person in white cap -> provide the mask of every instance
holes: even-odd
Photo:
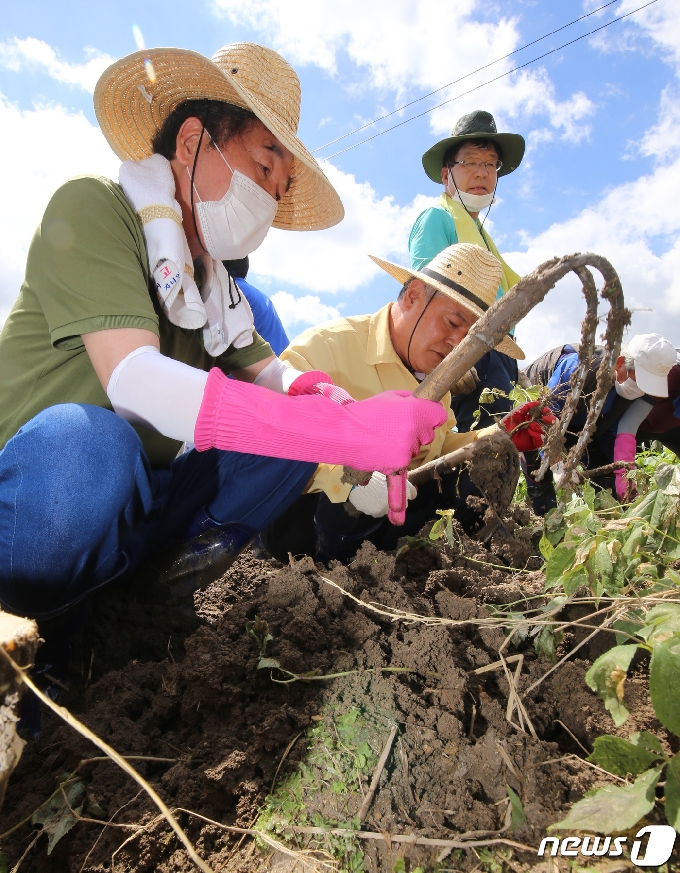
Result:
[[[7,610],[38,618],[44,636],[46,621],[71,613],[98,588],[133,572],[147,555],[177,540],[219,555],[223,565],[193,576],[191,585],[203,584],[220,575],[240,549],[302,493],[320,461],[391,473],[407,465],[447,416],[441,405],[393,391],[357,403],[322,373],[301,373],[282,363],[253,329],[252,313],[221,261],[245,257],[259,246],[272,226],[288,230],[314,230],[334,226],[344,217],[336,191],[297,136],[301,91],[296,73],[277,52],[246,42],[223,47],[212,59],[183,49],[148,49],[117,61],[101,75],[93,99],[103,134],[122,162],[118,182],[83,175],[66,183],[53,195],[28,253],[25,281],[0,337],[0,603]],[[176,456],[183,443],[194,443],[195,449]]]
[[[633,462],[636,454],[636,437],[643,424],[660,400],[669,396],[668,382],[670,373],[676,362],[676,350],[669,340],[656,333],[635,335],[622,349],[616,363],[613,386],[606,399],[591,442],[587,450],[587,464],[591,469],[618,461]],[[569,390],[571,377],[579,365],[578,345],[574,344],[555,348],[532,363],[525,371],[530,382],[545,384],[552,390],[554,397],[550,404],[555,411],[562,410]],[[531,477],[532,459],[528,458],[528,482],[530,494],[539,502],[547,500],[544,510],[550,507],[552,490],[551,482],[535,483]],[[617,497],[622,500],[629,496],[630,484],[625,468],[616,472],[614,486]],[[596,373],[602,357],[602,350],[597,350],[591,365],[583,391],[584,398],[591,394],[595,384]],[[570,432],[576,432],[584,425],[587,412],[587,399],[584,399],[571,422]],[[600,484],[609,485],[604,478]]]

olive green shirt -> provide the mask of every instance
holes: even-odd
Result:
[[[149,272],[142,226],[119,186],[103,177],[81,176],[66,182],[52,197],[28,252],[25,280],[0,335],[0,449],[22,425],[50,406],[66,403],[90,404],[112,409],[87,354],[80,334],[115,328],[143,328],[159,336],[161,354],[206,371],[215,365],[226,373],[252,365],[273,354],[269,345],[254,331],[252,345],[237,350],[233,346],[216,359],[209,356],[204,347],[202,329],[182,329],[170,323],[157,300],[155,286]],[[167,466],[176,455],[181,443],[141,427],[136,429],[153,467]]]

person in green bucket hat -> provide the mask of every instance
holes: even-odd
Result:
[[[415,221],[409,238],[409,251],[412,269],[419,270],[450,245],[460,242],[471,243],[487,249],[500,261],[503,273],[497,296],[505,293],[518,282],[520,277],[503,260],[488,232],[483,226],[495,196],[498,178],[514,171],[521,163],[525,149],[524,137],[514,133],[498,133],[493,114],[482,110],[476,110],[458,119],[450,136],[438,142],[425,152],[422,161],[426,174],[433,182],[445,185],[438,204],[423,211]],[[476,366],[455,388],[452,404],[460,432],[468,431],[473,427],[475,410],[482,409],[478,425],[486,426],[493,423],[496,414],[509,412],[513,403],[504,397],[497,397],[493,403],[480,406],[479,400],[484,390],[496,388],[507,394],[518,377],[517,362],[500,352],[492,351],[483,357]],[[480,213],[486,209],[484,220],[480,220]]]

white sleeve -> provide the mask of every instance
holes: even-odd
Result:
[[[282,394],[287,394],[291,385],[302,373],[283,361],[277,357],[259,372],[254,381],[254,384]]]
[[[106,392],[116,413],[132,424],[139,425],[156,431],[168,437],[185,442],[193,442],[196,421],[203,398],[208,373],[162,355],[154,346],[143,346],[134,350],[119,363],[111,375]]]
[[[636,435],[637,431],[642,423],[648,416],[654,405],[639,397],[630,405],[619,421],[617,429],[617,435],[624,433]]]

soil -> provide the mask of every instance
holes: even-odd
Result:
[[[412,834],[446,840],[473,831],[536,847],[548,825],[562,818],[570,805],[603,778],[581,760],[598,734],[617,731],[598,698],[583,683],[590,660],[571,660],[551,675],[523,701],[537,737],[506,720],[509,687],[502,670],[474,672],[497,661],[505,637],[502,628],[395,621],[353,601],[323,579],[329,579],[360,600],[422,615],[459,621],[490,616],[495,604],[524,603],[527,597],[541,594],[543,580],[525,510],[516,510],[486,546],[469,539],[455,526],[458,546],[421,539],[396,557],[365,543],[352,565],[326,568],[305,557],[287,567],[245,552],[227,574],[193,597],[154,578],[149,567],[129,583],[107,590],[94,606],[90,622],[76,639],[68,685],[59,702],[121,754],[159,759],[131,761],[172,809],[200,854],[213,869],[245,873],[285,867],[285,857],[263,854],[251,839],[220,829],[219,824],[250,828],[272,787],[294,772],[307,753],[306,730],[323,725],[332,733],[335,719],[351,711],[359,711],[369,745],[378,758],[394,723],[399,730],[363,827],[380,834]],[[146,794],[115,764],[99,759],[100,751],[49,712],[39,741],[30,741],[9,786],[0,818],[0,833],[29,818],[1,842],[10,871],[32,843],[21,864],[21,873],[180,873],[196,869]],[[80,763],[79,775],[88,783],[83,817],[147,826],[143,831],[78,822],[47,855],[47,837],[30,823],[30,816]],[[319,790],[306,797],[307,817],[347,823],[357,815],[371,774],[353,791],[336,792],[319,776]],[[397,857],[430,869],[442,848],[411,846],[383,839],[363,843],[365,870],[392,870]],[[275,683],[283,674],[257,668],[261,652],[245,625],[257,617],[266,622],[273,639],[265,653],[294,674],[357,671],[333,680]],[[660,730],[645,693],[644,664],[625,689],[632,715],[621,736],[639,729]],[[550,662],[536,656],[530,639],[508,653],[525,653],[518,687],[527,688],[550,668]],[[511,833],[505,830],[509,785],[521,799],[528,823]],[[480,863],[473,851],[456,854],[455,869],[472,870]],[[535,853],[517,851],[513,869],[528,870],[537,860]],[[588,659],[599,654],[586,646],[578,652]],[[409,668],[410,672],[380,672],[387,666]]]

